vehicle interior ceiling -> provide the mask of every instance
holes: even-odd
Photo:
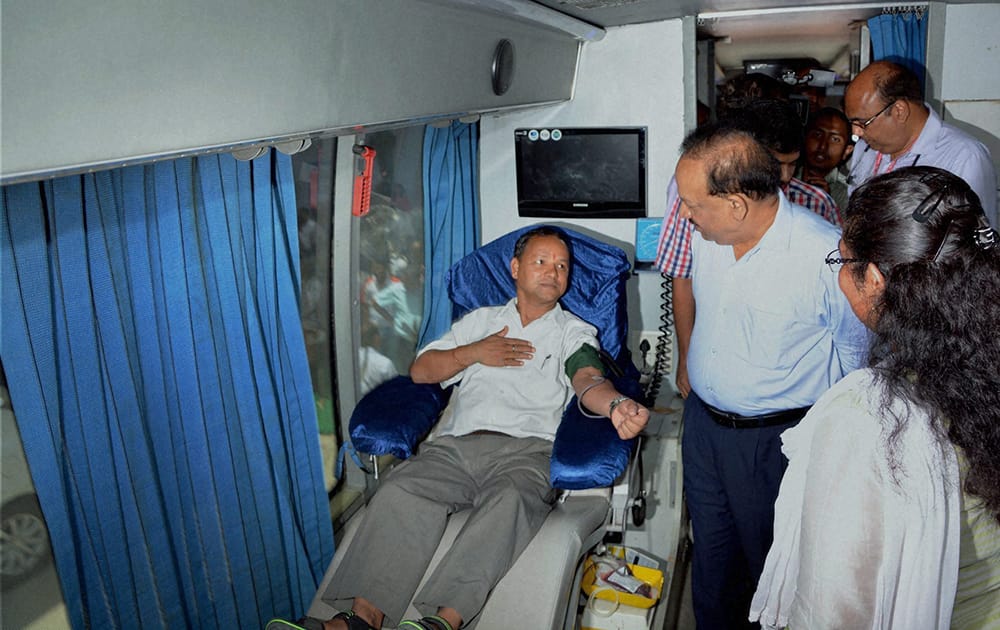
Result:
[[[835,83],[826,89],[827,105],[839,106],[844,86],[858,70],[860,41],[859,33],[866,20],[885,11],[922,10],[928,6],[927,2],[831,2],[817,0],[669,0],[535,0],[537,3],[606,29],[614,27],[696,15],[700,56],[709,50],[716,84],[743,72],[747,61],[772,60],[788,61],[792,67],[803,69],[820,67],[835,72]],[[703,86],[709,82],[702,76],[703,66],[699,64],[699,99],[705,101]],[[986,2],[990,0],[971,0],[960,4]]]

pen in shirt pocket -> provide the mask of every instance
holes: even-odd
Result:
[[[544,369],[548,361],[551,357],[552,356],[551,354],[547,354],[543,359],[541,364],[539,367],[540,371]]]

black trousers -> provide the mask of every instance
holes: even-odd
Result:
[[[759,627],[748,621],[749,604],[773,537],[774,505],[787,461],[780,449],[780,433],[797,423],[762,428],[731,428],[720,426],[713,420],[701,399],[692,391],[685,401],[682,447],[685,496],[691,519],[693,540],[692,571],[693,608],[699,630],[723,630]]]

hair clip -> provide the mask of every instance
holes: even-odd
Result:
[[[973,233],[973,239],[976,245],[982,250],[990,250],[997,244],[998,238],[998,234],[996,230],[991,228],[985,216],[980,216],[978,227]]]
[[[912,218],[920,223],[926,223],[930,217],[938,207],[948,191],[946,187],[931,192],[917,207],[912,214]]]
[[[954,225],[954,220],[950,218],[944,230],[944,235],[932,258],[930,259],[931,263],[936,263],[944,250]]]

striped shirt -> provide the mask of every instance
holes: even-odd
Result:
[[[693,227],[689,221],[680,216],[680,206],[681,202],[677,190],[676,179],[672,177],[667,190],[667,212],[662,223],[656,259],[656,266],[663,274],[676,278],[691,278],[691,242]]]
[[[786,197],[793,203],[807,208],[838,227],[842,226],[842,221],[839,209],[829,194],[820,188],[793,177],[785,188]]]
[[[667,212],[661,225],[656,261],[657,268],[665,275],[675,278],[690,278],[692,265],[691,240],[694,229],[688,220],[680,216],[680,207],[681,203],[677,190],[676,180],[672,177],[667,190]],[[829,222],[839,227],[841,223],[840,212],[830,196],[820,188],[806,183],[796,178],[792,178],[785,192],[787,199],[794,204],[802,206],[821,216]]]

